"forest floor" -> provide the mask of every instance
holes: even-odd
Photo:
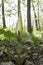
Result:
[[[8,60],[8,58],[5,57],[5,56],[3,56],[3,49],[5,51],[7,50],[7,46],[8,46],[9,49],[10,49],[10,52],[15,53],[15,46],[17,47],[16,44],[13,43],[17,42],[17,37],[16,37],[16,33],[13,32],[7,29],[0,29],[0,65],[16,65],[12,63],[11,61],[8,61],[6,62],[6,60]],[[29,49],[32,46],[31,43],[32,42],[31,39],[30,39],[31,37],[29,36],[29,34],[26,33],[23,33],[23,35],[22,35],[22,39],[24,41],[24,43],[22,42],[22,47],[23,47],[22,52],[25,53],[29,51]],[[40,65],[43,65],[43,42],[42,43],[40,46],[42,46],[41,48],[42,54],[41,55],[42,55],[42,57],[39,62],[40,62]],[[41,41],[43,41],[43,38],[41,38],[42,36],[41,36],[41,33],[39,31],[37,32],[37,31],[35,32],[35,30],[33,32],[35,32],[34,35],[36,35],[36,37],[38,36],[38,38],[40,38],[41,39]],[[34,40],[34,42],[39,43],[40,42],[40,40],[37,40],[37,38],[34,38],[34,36],[33,37],[32,39]],[[29,60],[28,61],[27,60],[25,65],[30,65],[29,63]],[[37,53],[35,53],[35,57],[34,54],[32,56],[33,56],[33,58],[36,57]],[[33,51],[35,52],[35,50],[37,50],[37,52],[40,51],[36,49],[34,50],[32,47]],[[34,47],[35,49],[36,47]],[[5,61],[3,62],[3,60]],[[33,65],[32,63],[31,65]],[[9,47],[10,44],[10,47]],[[37,60],[36,63],[37,63]],[[37,42],[37,41],[39,41]],[[8,45],[6,46],[6,45]],[[14,45],[16,45],[14,46]],[[24,48],[26,48],[24,49]],[[37,33],[38,33],[38,34]],[[37,34],[37,35],[36,34]],[[26,41],[26,42],[25,41]],[[25,46],[25,47],[24,47]]]

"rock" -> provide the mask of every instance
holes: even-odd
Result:
[[[43,65],[43,58],[41,58],[40,61],[40,65]]]
[[[10,61],[11,62],[4,62],[0,64],[1,65],[16,65],[14,64]]]
[[[26,61],[24,64],[25,65],[34,65],[31,61],[27,60]]]

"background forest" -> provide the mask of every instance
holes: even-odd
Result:
[[[0,0],[0,65],[43,65],[43,0]]]

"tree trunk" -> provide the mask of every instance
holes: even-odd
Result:
[[[30,34],[32,32],[31,21],[31,5],[30,0],[27,0],[27,29]]]
[[[20,10],[20,0],[18,0],[18,18],[19,16],[21,11]]]
[[[6,26],[5,21],[4,9],[4,0],[2,0],[2,16],[3,24],[3,28],[7,27]]]
[[[39,0],[38,1],[38,25],[39,31],[41,29],[40,26],[39,15]]]
[[[34,3],[32,3],[32,5],[34,13],[35,21],[36,28],[38,31],[38,21],[37,16],[35,10]]]

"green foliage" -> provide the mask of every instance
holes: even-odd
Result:
[[[41,40],[36,37],[32,34],[31,39],[34,43],[35,46],[39,46],[41,41]]]
[[[30,40],[30,36],[29,33],[27,33],[23,32],[22,35],[22,40],[25,41],[23,40],[27,41],[25,40]]]
[[[21,47],[21,44],[19,42],[17,45],[17,53],[21,54],[21,49],[22,51]]]
[[[0,29],[0,40],[8,39],[9,40],[16,40],[16,32],[15,34],[13,33],[9,30]]]
[[[0,40],[4,40],[5,39],[11,41],[19,41],[17,40],[19,37],[19,35],[18,37],[16,33],[12,33],[10,30],[0,29]],[[32,33],[31,37],[29,33],[27,33],[24,32],[20,34],[20,38],[22,41],[31,40],[29,41],[34,41],[35,46],[36,45],[39,45],[41,40],[34,36]]]
[[[23,45],[21,41],[24,41],[24,40],[27,41],[28,40],[29,41],[30,40],[29,44],[31,44],[30,42],[33,41],[33,43],[32,44],[34,44],[34,46],[36,46],[38,48],[36,49],[37,51],[39,50],[39,44],[40,44],[40,40],[34,36],[32,33],[31,35],[29,33],[26,33],[24,32],[24,33],[20,34],[20,32],[17,34],[16,33],[12,33],[11,31],[8,30],[5,30],[5,29],[0,29],[0,34],[4,34],[5,37],[9,38],[9,39],[4,39],[0,41],[0,44],[3,44],[4,45],[5,44],[6,45],[7,44],[7,46],[4,49],[1,49],[2,52],[4,52],[11,59],[11,62],[13,60],[13,61],[16,61],[16,64],[15,65],[23,65],[21,63],[23,63],[24,59],[31,55],[32,52],[30,51],[33,50],[34,51],[33,46],[29,46],[25,44]],[[16,51],[14,51],[14,49],[12,49],[14,47],[15,44],[17,43],[17,45],[16,45]],[[22,54],[22,52],[24,49],[21,48],[25,48],[25,54]],[[12,45],[14,46],[12,48],[10,48]],[[13,50],[14,53],[12,53],[12,50]],[[14,41],[17,41],[14,43]],[[16,52],[16,55],[14,53]],[[25,42],[28,43],[28,42]],[[11,46],[10,46],[11,43]],[[9,39],[11,39],[9,40]],[[2,35],[3,36],[3,35]],[[15,38],[15,39],[14,39]],[[38,50],[37,49],[38,49]],[[28,54],[28,55],[27,54]],[[29,54],[30,54],[30,55]],[[29,58],[30,58],[30,57]]]
[[[4,4],[6,1],[8,0],[4,0]]]

